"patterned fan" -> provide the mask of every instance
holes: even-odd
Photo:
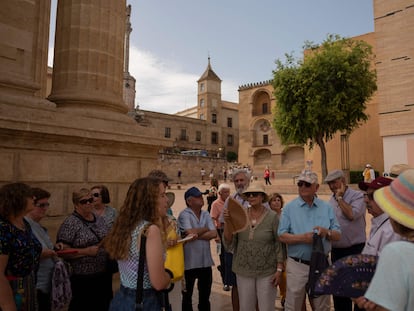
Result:
[[[315,288],[315,293],[321,295],[328,294],[332,294],[336,296],[349,297],[354,298],[362,296],[368,288],[371,280],[375,272],[378,258],[377,256],[359,254],[357,255],[352,255],[341,258],[334,263],[323,272],[316,283]]]

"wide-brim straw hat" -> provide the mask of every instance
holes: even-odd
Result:
[[[268,197],[267,193],[266,193],[263,185],[259,184],[251,184],[247,189],[243,191],[243,195],[245,196],[249,193],[261,193],[263,196],[264,197],[263,202],[267,202],[268,201]]]
[[[168,199],[168,208],[171,208],[175,201],[175,193],[171,192],[166,192],[166,195]]]
[[[229,197],[228,200],[228,204],[227,208],[230,216],[229,219],[225,218],[225,225],[232,234],[234,234],[245,230],[248,226],[248,217],[246,209],[235,199],[233,197]]]
[[[383,210],[395,221],[409,228],[414,230],[414,169],[409,169],[400,174],[389,186],[379,189],[374,192],[374,197],[375,201],[380,207]]]

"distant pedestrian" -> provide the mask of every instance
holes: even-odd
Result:
[[[177,175],[178,179],[178,183],[181,184],[182,182],[182,178],[181,180],[182,174],[182,172],[180,168],[179,167]]]
[[[209,176],[210,180],[214,178],[214,169],[211,169],[210,174],[209,172]]]
[[[204,168],[201,168],[200,173],[201,177],[201,181],[203,182],[205,177],[206,172]]]
[[[268,167],[267,166],[264,172],[264,176],[265,184],[267,185],[271,185],[270,178],[270,171]]]
[[[364,182],[369,183],[371,183],[375,178],[375,172],[371,165],[370,164],[366,164],[366,166],[362,174],[362,175],[364,178]]]

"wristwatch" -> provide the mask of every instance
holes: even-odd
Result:
[[[338,202],[344,198],[341,196],[337,196],[336,199],[337,203]]]

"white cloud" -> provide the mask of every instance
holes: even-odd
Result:
[[[157,58],[149,52],[139,50],[131,46],[129,61],[130,59],[129,69],[130,73],[136,80],[136,104],[139,104],[141,109],[167,113],[173,113],[196,105],[197,101],[197,75],[182,72],[177,64],[167,64]]]
[[[165,63],[149,51],[143,51],[132,46],[130,47],[129,68],[130,73],[136,80],[136,94],[135,105],[139,104],[140,108],[146,110],[164,113],[174,113],[197,105],[197,81],[200,77],[199,73],[195,74],[183,72],[179,65],[175,63]],[[231,81],[226,81],[221,77],[222,81],[222,100],[236,102],[238,102],[238,85]],[[53,47],[49,47],[48,65],[53,67]],[[200,68],[197,72],[203,72],[204,68]]]
[[[166,113],[174,113],[197,105],[197,81],[200,77],[199,73],[195,74],[183,72],[178,64],[172,63],[167,64],[159,59],[150,52],[139,50],[131,46],[130,53],[130,62],[129,69],[130,73],[136,80],[136,104],[139,104],[141,109]],[[238,102],[237,84],[230,81],[228,82],[222,81],[222,100]],[[200,68],[197,72],[203,72],[204,68]]]

